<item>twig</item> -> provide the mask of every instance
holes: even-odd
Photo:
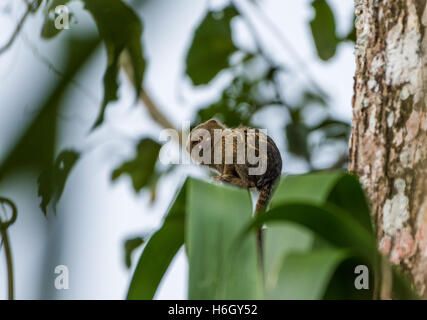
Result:
[[[182,143],[181,134],[180,132],[170,121],[159,109],[155,103],[146,90],[143,87],[139,96],[140,101],[144,104],[152,119],[165,129],[170,129],[175,130],[178,134],[180,140],[176,142]],[[128,52],[124,51],[121,55],[120,59],[120,63],[122,68],[125,72],[130,82],[134,85],[134,73],[133,69]]]
[[[20,32],[26,20],[30,13],[32,13],[36,11],[40,5],[42,0],[36,0],[31,3],[30,3],[26,1],[27,8],[24,14],[18,23],[12,35],[8,41],[4,46],[0,48],[0,55],[10,48],[13,43]]]

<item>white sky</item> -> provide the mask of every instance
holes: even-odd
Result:
[[[88,132],[97,114],[102,95],[102,78],[106,61],[105,51],[100,49],[91,67],[77,78],[78,86],[72,86],[64,100],[70,111],[60,115],[64,128],[61,134],[60,149],[67,147],[89,150],[70,175],[64,194],[57,208],[57,217],[50,213],[47,221],[39,211],[35,175],[18,174],[0,185],[0,194],[14,199],[19,209],[18,221],[10,230],[15,265],[16,295],[18,299],[54,298],[59,299],[121,299],[125,297],[131,274],[123,265],[123,240],[153,230],[159,226],[172,198],[187,173],[198,175],[201,171],[190,166],[184,166],[170,177],[160,182],[158,200],[153,206],[149,205],[148,193],[134,194],[129,178],[123,178],[113,185],[109,180],[112,169],[131,156],[136,139],[147,134],[157,139],[160,128],[150,120],[144,108],[133,106],[133,90],[123,76],[119,102],[109,107],[104,126],[89,137]],[[194,90],[184,75],[184,59],[194,28],[203,16],[207,6],[207,1],[187,0],[157,0],[147,2],[141,14],[145,25],[144,36],[145,51],[149,62],[144,85],[162,109],[177,126],[184,120],[190,120],[195,110],[209,100],[213,100],[224,85],[226,77],[220,76],[211,87]],[[38,39],[42,16],[38,14],[26,23],[23,32],[11,49],[0,57],[0,145],[0,162],[17,139],[32,107],[37,105],[44,86],[60,79],[40,59],[40,55],[47,57],[60,70],[62,53],[56,44],[58,40],[48,42]],[[341,44],[335,58],[326,64],[318,60],[312,41],[308,22],[313,14],[308,1],[274,0],[259,0],[269,18],[277,25],[311,71],[314,77],[331,96],[333,115],[350,121],[354,66],[353,47],[349,44]],[[164,278],[156,295],[157,299],[185,299],[188,268],[182,249]],[[0,0],[0,45],[7,40],[23,10],[19,1]],[[339,33],[344,34],[350,29],[353,1],[328,0],[336,14]],[[292,59],[268,29],[257,23],[266,45],[276,60],[288,64]],[[68,265],[70,273],[70,290],[53,290],[54,267],[60,264]],[[82,28],[86,25],[94,26],[87,13],[81,11],[81,4],[77,2],[71,5],[79,20],[72,28]],[[6,298],[4,254],[2,249],[0,264],[0,298]],[[269,123],[270,134],[281,142],[283,120],[277,118],[274,123]],[[305,168],[284,154],[285,172],[302,172]],[[250,45],[248,34],[237,21],[233,26],[237,32],[236,39],[239,43]],[[43,262],[48,255],[53,261],[51,266]],[[269,117],[267,113],[257,121],[264,123]],[[209,1],[215,6],[225,1]],[[37,46],[38,54],[28,46]],[[133,258],[134,266],[141,251]]]

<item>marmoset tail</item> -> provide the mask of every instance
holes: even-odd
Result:
[[[259,193],[258,200],[256,206],[256,214],[265,210],[270,199],[274,185],[281,174],[282,166],[282,161],[280,153],[277,147],[272,139],[257,129],[245,128],[238,128],[230,129],[226,127],[217,120],[212,119],[199,125],[191,131],[187,145],[187,149],[194,161],[201,165],[207,166],[220,174],[213,179],[245,188],[256,188]]]

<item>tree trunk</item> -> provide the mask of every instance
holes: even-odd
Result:
[[[376,227],[380,251],[389,257],[391,263],[398,265],[410,276],[422,296],[427,297],[427,97],[427,11],[426,0],[355,0],[357,39],[355,52],[356,58],[355,93],[353,100],[353,115],[352,134],[350,144],[350,170],[358,175],[370,201],[373,217]]]

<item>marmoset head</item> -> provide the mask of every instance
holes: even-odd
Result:
[[[215,119],[211,119],[197,126],[191,131],[186,144],[186,149],[194,160],[193,153],[194,151],[197,155],[198,159],[201,155],[203,158],[203,154],[199,154],[205,150],[210,150],[213,148],[214,140],[214,132],[219,129],[222,130],[226,128],[225,126]],[[195,151],[194,148],[198,148]]]

